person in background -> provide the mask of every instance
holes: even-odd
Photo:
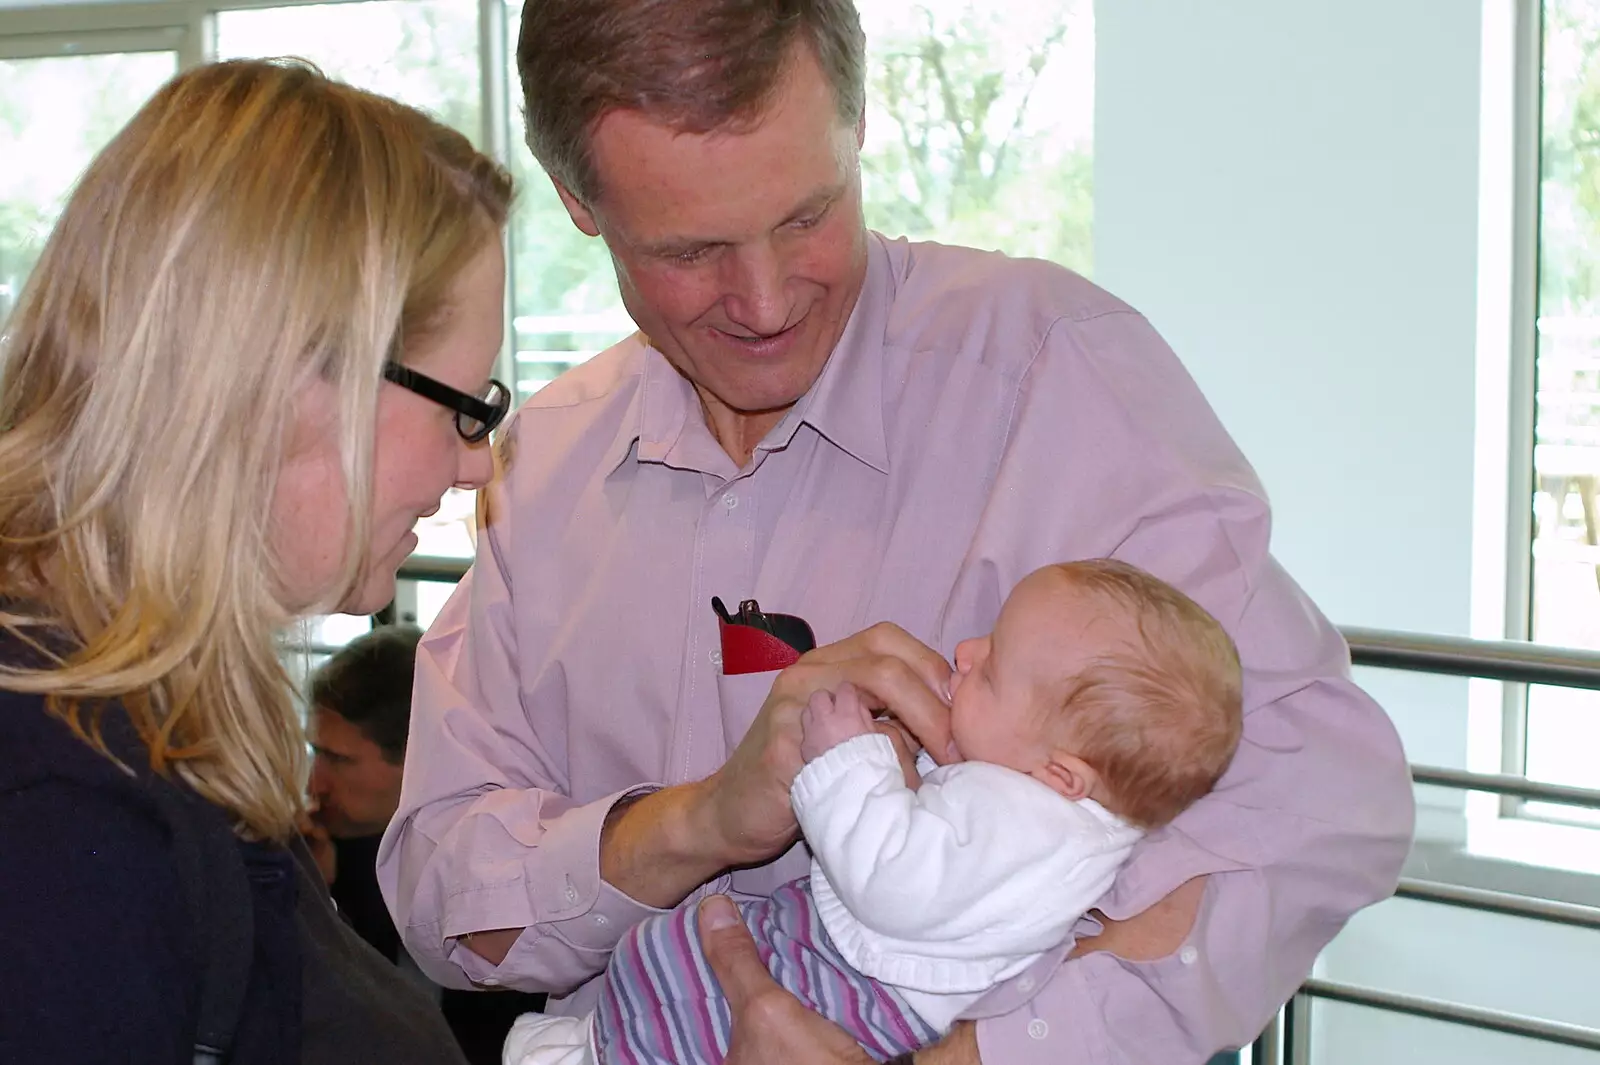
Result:
[[[312,820],[331,840],[332,860],[326,871],[332,896],[356,932],[386,958],[426,981],[407,954],[378,888],[374,867],[379,843],[399,803],[409,721],[416,648],[423,631],[412,625],[380,626],[348,643],[315,670],[308,684],[309,731],[313,754],[309,791],[313,805]],[[518,1014],[543,1008],[544,996],[511,991],[496,992],[443,989],[427,984],[471,1065],[499,1065],[505,1037]]]
[[[303,63],[237,61],[198,66],[168,81],[93,161],[68,199],[0,340],[0,915],[0,1062],[59,1065],[225,1061],[232,1065],[450,1065],[464,1059],[434,1006],[339,919],[296,829],[305,808],[307,738],[279,639],[301,618],[334,612],[370,614],[392,598],[396,570],[415,544],[412,528],[451,486],[481,488],[493,472],[487,437],[509,407],[509,391],[489,376],[502,345],[505,274],[501,240],[513,189],[508,174],[460,135],[416,110],[330,80]]]
[[[312,804],[311,819],[331,841],[330,893],[360,936],[393,962],[404,956],[397,933],[372,876],[377,844],[399,801],[416,645],[422,631],[414,626],[380,626],[348,643],[315,670],[308,683],[308,732],[313,754],[308,790]]]

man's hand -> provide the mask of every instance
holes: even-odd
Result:
[[[729,1005],[733,1025],[726,1065],[861,1065],[872,1060],[848,1033],[809,1009],[774,980],[762,962],[752,937],[731,901],[722,896],[712,896],[701,903],[697,916],[703,951]],[[959,1021],[943,1041],[915,1053],[917,1065],[980,1065],[975,1024]]]
[[[902,726],[893,717],[878,717],[873,720],[872,729],[889,739],[900,763],[907,788],[913,791],[919,790],[922,782],[920,773],[917,768],[915,751],[920,750],[920,743]]]
[[[821,687],[835,692],[844,681],[853,684],[867,709],[887,711],[941,765],[959,760],[950,732],[949,695],[952,668],[939,654],[893,623],[880,623],[856,635],[812,651],[779,676],[779,683],[791,682],[805,695]],[[822,682],[830,675],[837,678],[830,683]]]
[[[700,905],[697,917],[704,952],[729,1004],[733,1027],[725,1065],[867,1065],[873,1059],[842,1029],[818,1016],[775,982],[761,960],[753,940],[733,903],[722,896],[711,896]]]
[[[836,691],[846,684],[853,685],[864,708],[888,710],[941,764],[954,760],[947,697],[951,667],[935,652],[893,624],[881,623],[843,640],[812,650],[778,675],[759,714],[726,764],[697,785],[701,815],[696,835],[718,851],[722,860],[697,883],[728,867],[768,861],[785,851],[799,835],[790,804],[789,787],[802,766],[802,715],[814,691]]]
[[[801,756],[809,763],[837,745],[857,736],[866,735],[874,731],[873,721],[853,686],[845,683],[835,695],[821,690],[812,693],[801,716],[802,728]]]
[[[336,878],[337,868],[336,852],[326,825],[318,818],[316,809],[312,808],[301,814],[297,825],[297,829],[317,865],[325,884],[331,886]]]

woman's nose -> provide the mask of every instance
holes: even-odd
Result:
[[[454,486],[467,490],[476,490],[488,484],[493,475],[493,457],[491,445],[486,441],[475,443],[463,441],[461,457],[458,461],[458,470]]]

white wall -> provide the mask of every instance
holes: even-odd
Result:
[[[1259,472],[1275,504],[1277,555],[1338,623],[1467,635],[1470,613],[1476,318],[1480,11],[1467,0],[1115,0],[1097,7],[1096,279],[1145,311],[1183,357]],[[1396,716],[1415,760],[1461,766],[1465,756],[1465,682],[1374,674],[1371,684]]]
[[[1469,0],[1111,0],[1097,7],[1096,279],[1143,309],[1182,355],[1262,475],[1277,508],[1279,555],[1330,614],[1343,623],[1466,633],[1469,603],[1476,273],[1479,11]]]
[[[1258,470],[1275,504],[1275,552],[1337,623],[1468,634],[1471,602],[1481,36],[1481,5],[1466,0],[1110,0],[1097,5],[1096,280],[1143,309],[1183,357]],[[1408,902],[1390,902],[1361,915],[1323,960],[1326,977],[1600,1026],[1600,997],[1587,990],[1600,964],[1600,936]],[[1317,1022],[1317,1065],[1577,1063],[1583,1054],[1341,1006],[1326,1006]],[[1466,690],[1463,681],[1367,672],[1360,678],[1394,715],[1413,760],[1463,766],[1466,752]],[[1428,794],[1428,830],[1447,833],[1459,796]]]

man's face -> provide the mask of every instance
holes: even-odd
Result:
[[[862,219],[859,156],[861,130],[839,122],[831,88],[807,49],[798,49],[766,112],[753,127],[705,134],[679,133],[634,111],[615,111],[600,119],[590,142],[600,189],[598,203],[586,206],[562,192],[575,222],[586,232],[603,236],[613,257],[624,305],[651,341],[697,388],[714,431],[727,448],[724,426],[752,422],[762,434],[815,382],[847,322],[866,274],[866,235]]]
[[[314,755],[309,791],[318,808],[317,817],[337,839],[379,834],[384,830],[398,808],[403,768],[386,760],[380,747],[367,738],[358,727],[331,710],[317,708],[313,714],[311,733]]]

